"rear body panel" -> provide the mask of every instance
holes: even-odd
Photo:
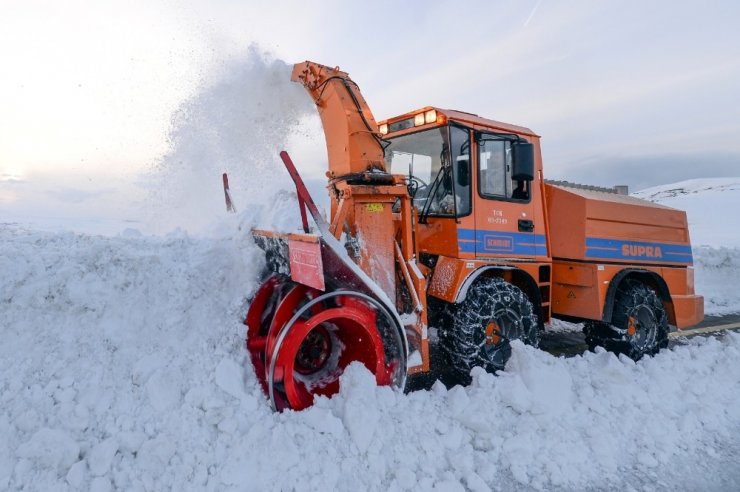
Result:
[[[609,318],[609,290],[614,279],[628,271],[640,274],[648,272],[663,280],[665,289],[664,304],[671,324],[680,329],[694,325],[703,319],[703,298],[694,294],[693,260],[685,212],[631,197],[598,191],[551,185],[546,185],[546,202],[549,219],[553,260],[553,313],[569,317],[594,320]]]
[[[685,212],[624,195],[550,185],[546,185],[548,214],[550,218],[551,241],[553,250],[553,257],[585,261],[601,261],[623,263],[664,264],[687,266],[693,263],[686,216]]]
[[[561,315],[566,317],[599,321],[605,319],[609,290],[615,278],[627,269],[640,273],[649,272],[663,279],[670,294],[670,300],[663,300],[670,323],[680,329],[688,328],[700,322],[704,317],[703,297],[694,294],[693,281],[693,269],[670,266],[644,265],[602,264],[587,263],[555,259],[553,263],[552,311],[555,316]],[[660,290],[656,285],[655,290]]]

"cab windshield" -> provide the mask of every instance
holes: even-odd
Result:
[[[390,143],[385,152],[385,158],[393,174],[401,174],[407,176],[407,180],[414,204],[420,211],[429,215],[442,216],[462,216],[470,213],[470,184],[469,135],[467,130],[453,126],[444,126],[389,139]]]

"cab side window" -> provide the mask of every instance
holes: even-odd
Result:
[[[529,190],[528,183],[521,181],[515,181],[511,179],[512,173],[512,148],[510,140],[480,138],[479,143],[479,173],[478,177],[480,193],[484,198],[498,199],[529,200]]]

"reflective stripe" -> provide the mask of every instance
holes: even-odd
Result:
[[[496,254],[530,256],[547,256],[547,251],[545,235],[541,234],[507,232],[497,231],[478,231],[470,229],[458,229],[458,245],[460,252],[486,254],[484,253]]]

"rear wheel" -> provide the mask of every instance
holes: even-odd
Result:
[[[538,321],[532,304],[522,290],[500,278],[484,278],[475,283],[469,290],[465,300],[458,305],[450,307],[448,319],[452,321],[439,329],[440,344],[447,357],[449,364],[462,375],[468,375],[473,367],[480,366],[490,372],[503,369],[511,354],[510,342],[517,339],[534,346],[538,346]]]
[[[617,291],[611,324],[592,321],[586,324],[584,330],[588,346],[592,350],[597,346],[601,346],[608,350],[617,354],[624,354],[633,359],[638,360],[645,355],[653,355],[668,345],[668,328],[666,311],[660,299],[653,289],[636,280],[628,279],[622,283]]]

